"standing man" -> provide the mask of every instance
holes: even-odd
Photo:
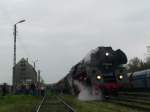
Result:
[[[5,96],[7,93],[7,84],[5,82],[2,86],[2,96]]]

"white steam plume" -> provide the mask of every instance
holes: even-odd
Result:
[[[80,82],[76,80],[75,79],[74,84],[79,88],[80,92],[78,95],[78,99],[84,101],[100,100],[103,100],[102,92],[99,90],[100,91],[96,91],[94,87],[85,86],[85,85],[81,83],[83,82]]]

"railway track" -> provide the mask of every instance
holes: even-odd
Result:
[[[116,105],[121,105],[132,108],[138,110],[136,109],[146,112],[150,112],[150,93],[134,92],[120,92],[118,96],[116,97],[111,97],[106,101],[113,103],[118,104]]]
[[[150,93],[134,92],[120,92],[118,96],[116,97],[111,97],[110,98],[103,102],[109,102],[113,104],[120,105],[134,109],[136,112],[136,110],[140,110],[142,112],[150,112]],[[38,107],[35,112],[76,112],[75,109],[74,109],[68,104],[59,96],[53,95],[48,95],[44,97],[41,102],[38,106]]]
[[[60,97],[55,95],[46,95],[42,100],[40,104],[39,103],[38,107],[35,112],[76,112],[75,109],[74,109],[68,104]]]

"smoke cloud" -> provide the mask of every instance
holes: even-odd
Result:
[[[74,84],[79,88],[80,92],[78,95],[78,99],[84,101],[101,100],[103,100],[102,92],[100,90],[96,91],[94,87],[90,87],[83,84],[83,83],[76,80],[75,82],[74,80]]]

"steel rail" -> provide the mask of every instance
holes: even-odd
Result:
[[[60,96],[55,96],[70,110],[69,112],[77,112],[77,111],[64,101]]]
[[[77,111],[64,101],[63,98],[59,97],[61,96],[54,95],[55,98],[61,102],[59,103],[61,103],[67,108],[68,112],[77,112]],[[45,104],[43,104],[46,99],[47,95],[45,95],[40,103],[37,108],[34,112],[40,112],[41,111],[41,107]]]
[[[34,112],[39,112],[42,105],[46,97],[46,95],[45,95],[39,105],[36,111]]]

